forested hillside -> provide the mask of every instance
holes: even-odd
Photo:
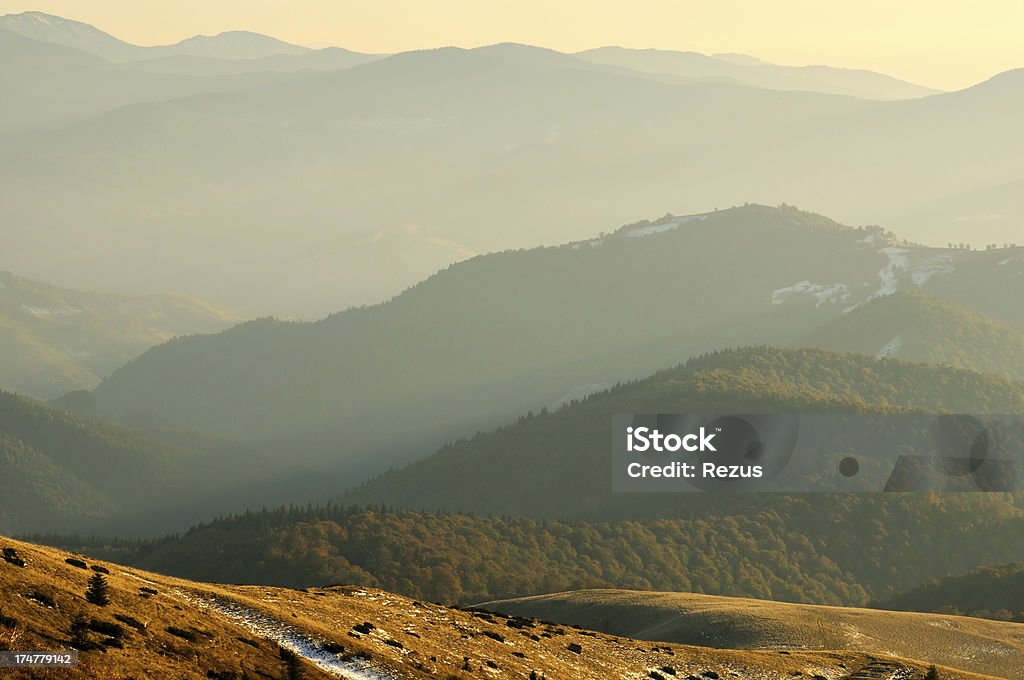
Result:
[[[985,306],[987,314],[1010,325],[1024,323],[1010,296],[989,297],[988,288],[1020,289],[1019,261],[999,266],[1006,253],[927,248],[902,244],[879,228],[853,229],[791,207],[749,206],[703,214],[639,222],[597,239],[565,245],[481,256],[448,268],[382,305],[343,311],[316,323],[252,322],[213,336],[183,338],[159,346],[114,373],[94,392],[100,409],[128,422],[170,423],[247,441],[272,440],[270,447],[314,471],[318,496],[421,457],[443,443],[507,423],[529,411],[558,405],[622,381],[637,379],[705,352],[752,343],[800,346],[812,332],[900,290],[931,290],[940,283],[979,292],[957,304]],[[978,329],[937,326],[935,343],[950,354],[954,343],[986,338],[997,322],[977,319]],[[990,343],[979,346],[979,368],[991,370],[996,352]],[[1016,365],[1011,346],[1007,369]]]
[[[1012,559],[1020,553],[1017,537],[1024,528],[1024,513],[1015,499],[999,495],[968,495],[956,498],[914,494],[881,496],[815,495],[801,498],[757,495],[679,509],[676,517],[612,522],[563,521],[358,508],[345,506],[253,512],[198,526],[182,536],[140,544],[75,537],[42,536],[36,540],[169,574],[214,582],[263,583],[294,587],[349,583],[385,588],[416,598],[461,603],[582,588],[606,587],[665,590],[754,597],[797,602],[860,605],[916,585],[926,578],[965,571],[982,564]]]
[[[704,507],[714,500],[689,498],[686,494],[613,494],[610,481],[611,417],[620,413],[894,413],[906,408],[955,413],[1020,413],[1024,407],[1024,384],[1004,378],[958,369],[807,349],[799,350],[749,348],[708,354],[640,381],[623,384],[552,412],[521,418],[518,423],[447,446],[433,456],[385,474],[348,494],[345,499],[358,503],[385,503],[410,508],[463,510],[478,513],[510,513],[552,518],[564,517],[613,518],[632,517],[678,507]],[[815,455],[841,457],[840,450],[821,449]]]
[[[239,488],[260,483],[285,465],[184,431],[132,431],[81,417],[0,390],[0,532],[8,533],[32,531],[117,529],[130,535],[165,531],[226,507],[221,504]]]

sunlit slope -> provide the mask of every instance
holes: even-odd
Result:
[[[341,586],[301,591],[259,587],[227,587],[184,581],[87,559],[70,564],[67,553],[0,538],[6,557],[0,564],[0,592],[3,596],[0,644],[4,650],[67,650],[73,642],[82,649],[78,669],[60,671],[62,678],[110,678],[157,675],[187,678],[230,677],[232,672],[265,677],[341,677],[356,680],[492,677],[526,678],[533,674],[566,679],[665,677],[750,677],[779,680],[800,674],[840,680],[879,664],[917,678],[927,670],[923,663],[873,653],[727,650],[672,644],[659,645],[522,618],[511,618],[426,604],[377,590]],[[100,607],[84,597],[94,567],[108,573],[109,603]],[[952,680],[980,680],[981,676],[943,668],[943,677]],[[30,671],[9,671],[9,677],[37,677]],[[80,615],[82,631],[74,638],[70,629]]]
[[[768,649],[842,649],[907,656],[942,665],[1009,678],[1024,678],[1024,625],[949,616],[790,604],[679,593],[589,590],[486,603],[482,607],[520,616],[531,616],[633,638],[727,648]]]

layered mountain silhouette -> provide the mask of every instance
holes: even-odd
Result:
[[[1005,343],[1024,322],[1009,295],[988,296],[986,291],[1014,289],[1024,283],[1016,250],[973,252],[900,245],[880,232],[847,228],[821,217],[790,208],[747,207],[631,225],[605,237],[561,246],[487,255],[450,267],[384,304],[342,312],[315,323],[284,323],[267,320],[240,326],[220,335],[182,339],[155,348],[110,376],[96,391],[98,407],[120,418],[149,418],[250,441],[278,434],[333,430],[349,452],[389,449],[399,441],[440,441],[456,433],[466,434],[620,381],[634,379],[710,350],[754,343],[807,345],[813,333],[850,315],[872,315],[892,292],[910,290],[943,296],[955,288],[960,306],[982,309],[1002,323],[958,312],[931,330],[930,342],[951,352],[947,364],[994,371]],[[876,355],[902,331],[897,327],[853,348]],[[982,340],[994,327],[1001,330],[978,348],[977,359],[950,349],[962,339]],[[934,358],[939,348],[909,358]],[[833,343],[823,330],[822,347]],[[1004,366],[1013,375],[1016,358]],[[927,321],[916,324],[923,336]]]
[[[1021,214],[1016,123],[1023,98],[1019,74],[1012,71],[964,91],[883,102],[899,93],[846,95],[861,78],[895,87],[887,78],[842,70],[787,69],[728,55],[658,54],[612,49],[569,55],[523,45],[417,51],[383,58],[338,51],[304,51],[244,33],[187,41],[175,52],[128,62],[57,66],[35,76],[8,59],[17,105],[5,111],[18,135],[0,137],[0,194],[21,261],[4,265],[47,280],[68,272],[89,287],[131,290],[143,279],[168,290],[181,275],[189,276],[202,296],[252,313],[313,318],[343,307],[380,301],[468,254],[563,242],[649,214],[700,212],[752,200],[773,204],[789,200],[854,224],[882,223],[919,242],[938,245],[971,235],[976,244],[1013,242]],[[5,46],[19,41],[88,58],[83,44],[110,40],[68,38],[87,29],[65,30],[16,14],[5,21]],[[74,255],[55,258],[40,234],[59,234],[75,246]],[[63,128],[25,135],[24,127],[40,117]],[[672,73],[658,65],[662,58],[695,66]],[[708,75],[699,65],[751,75]],[[199,46],[224,43],[223,58]],[[132,267],[111,267],[113,252]],[[230,51],[237,42],[253,45],[251,51]],[[160,259],[148,244],[162,242]]]
[[[576,53],[583,59],[596,63],[627,68],[643,72],[706,79],[721,78],[756,86],[779,90],[802,90],[882,100],[906,99],[936,94],[936,90],[912,84],[884,75],[864,70],[840,69],[822,65],[797,67],[774,65],[747,55],[727,54],[706,55],[701,53],[648,49],[630,49],[619,47],[604,47]]]
[[[0,16],[0,28],[36,41],[61,45],[94,55],[110,62],[123,62],[179,55],[225,59],[254,59],[282,54],[296,55],[311,52],[309,48],[290,44],[272,37],[247,31],[227,31],[214,36],[198,35],[171,45],[152,47],[142,47],[125,42],[89,24],[35,11]]]

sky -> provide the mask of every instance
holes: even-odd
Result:
[[[188,36],[240,29],[268,34],[293,43],[320,46],[330,44],[366,52],[393,52],[450,45],[469,47],[512,40],[570,52],[605,45],[751,54],[771,62],[796,65],[821,64],[874,70],[939,89],[959,89],[1011,68],[1024,67],[1024,43],[1019,34],[1024,22],[1024,0],[903,0],[701,0],[307,0],[0,0],[0,14],[36,10],[90,23],[129,42],[145,45],[173,43]]]

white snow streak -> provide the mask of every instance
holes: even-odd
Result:
[[[302,657],[327,673],[346,680],[393,680],[393,676],[373,666],[371,662],[365,659],[343,661],[339,656],[327,651],[314,640],[296,628],[251,608],[230,600],[189,593],[175,588],[173,593],[182,599],[204,609],[212,609],[259,636],[272,641]]]
[[[808,280],[804,280],[787,287],[777,289],[772,292],[771,301],[772,305],[778,305],[783,303],[790,297],[797,294],[810,294],[816,298],[816,306],[820,306],[826,302],[834,303],[838,301],[844,301],[849,298],[848,288],[846,284],[815,284]]]
[[[702,221],[707,218],[708,214],[701,214],[678,217],[664,223],[638,228],[627,233],[626,236],[634,238],[638,238],[665,232],[676,229],[683,224],[695,220]]]

